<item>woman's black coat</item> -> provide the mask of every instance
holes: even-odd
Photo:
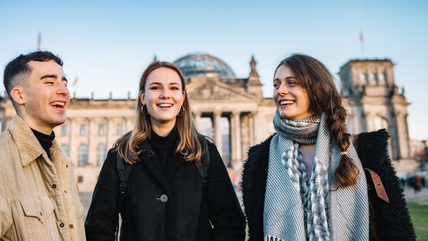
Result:
[[[377,231],[383,240],[406,241],[415,240],[415,234],[403,194],[403,190],[397,177],[394,169],[391,164],[387,150],[389,135],[384,129],[374,132],[359,134],[356,143],[358,155],[364,168],[368,168],[374,171],[380,176],[385,189],[389,198],[390,203],[387,203],[379,198],[375,198],[370,200],[375,213],[375,219],[377,223]],[[263,226],[263,222],[264,202],[268,169],[270,143],[273,135],[262,143],[251,148],[248,154],[248,159],[244,165],[242,184],[243,200],[249,228],[249,240],[254,241],[263,240],[264,235]],[[373,234],[370,232],[370,240],[375,240]]]
[[[241,240],[245,240],[245,219],[223,162],[214,144],[208,142],[210,158],[210,164],[208,172],[208,183],[206,189],[206,195],[204,195],[202,180],[195,164],[185,161],[182,155],[176,154],[169,159],[163,172],[148,141],[144,141],[141,146],[142,151],[140,155],[141,162],[134,164],[128,181],[128,185],[121,211],[123,226],[121,240],[180,241]],[[116,164],[116,151],[111,149],[102,168],[85,224],[87,240],[114,240],[115,229],[118,222],[117,208],[119,179]],[[160,196],[165,195],[169,198],[165,203],[165,198]]]

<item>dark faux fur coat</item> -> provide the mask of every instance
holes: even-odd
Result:
[[[379,198],[375,198],[371,201],[375,214],[375,219],[377,223],[377,231],[382,240],[392,240],[396,241],[405,240],[415,240],[416,238],[413,226],[411,222],[401,186],[390,160],[387,150],[389,135],[384,129],[374,132],[360,134],[356,142],[358,154],[364,168],[368,168],[379,174],[388,196],[390,202],[387,203]],[[269,156],[269,149],[271,140],[273,135],[262,143],[251,148],[248,154],[248,159],[244,165],[242,181],[243,200],[249,228],[249,240],[254,241],[263,240],[263,215]],[[370,240],[376,240],[370,232]]]

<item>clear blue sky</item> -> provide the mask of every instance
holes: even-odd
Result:
[[[39,31],[42,36],[42,50],[49,50],[59,55],[63,59],[65,72],[71,83],[78,75],[78,84],[70,87],[70,91],[80,97],[89,97],[93,91],[96,98],[107,98],[112,91],[114,98],[124,98],[130,90],[132,97],[137,97],[139,76],[156,54],[159,60],[173,61],[191,52],[205,52],[220,58],[234,70],[238,77],[247,77],[250,71],[249,62],[253,53],[258,63],[257,69],[261,77],[265,97],[272,96],[271,80],[274,68],[281,59],[295,52],[304,53],[315,57],[324,62],[331,72],[337,73],[341,65],[354,58],[361,58],[359,34],[362,30],[364,35],[364,52],[366,58],[391,58],[395,64],[395,82],[400,87],[405,87],[407,100],[411,102],[408,119],[411,139],[428,139],[428,92],[428,2],[420,0],[410,1],[383,0],[375,1],[322,1],[314,0],[292,1],[186,1],[105,1],[5,1],[0,1],[0,56],[1,76],[8,61],[20,54],[36,50]],[[5,91],[2,85],[0,91]]]

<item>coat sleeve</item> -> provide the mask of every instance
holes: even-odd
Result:
[[[245,239],[245,219],[238,200],[227,171],[222,159],[219,154],[217,149],[214,144],[208,142],[210,157],[210,164],[208,174],[208,181],[206,190],[207,202],[207,211],[211,222],[213,226],[213,232],[214,240],[234,241],[243,240]]]
[[[3,172],[3,168],[1,168],[0,173],[0,240],[2,240],[2,238],[12,225],[12,215],[11,211],[7,202],[6,191],[6,186],[4,180]],[[2,161],[4,160],[0,160],[0,162]]]
[[[390,202],[388,203],[379,198],[375,198],[370,200],[375,214],[375,218],[377,225],[376,229],[380,237],[384,240],[411,241],[416,240],[414,228],[409,214],[401,185],[391,162],[388,152],[388,144],[389,134],[383,129],[375,132],[365,133],[359,134],[357,141],[357,149],[358,155],[362,163],[363,167],[368,168],[374,171],[379,175],[381,179]]]
[[[95,240],[100,241],[115,240],[115,230],[118,223],[118,215],[117,211],[119,179],[116,166],[116,153],[114,149],[110,149],[99,175],[98,181],[95,188],[85,224],[86,236],[88,241]]]

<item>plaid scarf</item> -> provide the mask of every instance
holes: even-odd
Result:
[[[360,237],[354,240],[368,240],[368,199],[365,184],[360,181],[354,186],[346,188],[339,188],[336,192],[330,191],[337,187],[334,176],[334,171],[340,160],[340,150],[331,137],[325,125],[326,115],[322,114],[320,118],[310,118],[299,121],[294,121],[281,118],[277,110],[274,119],[274,126],[279,135],[274,136],[270,144],[268,174],[265,197],[264,216],[264,240],[349,240],[356,237]],[[299,144],[312,144],[316,143],[314,163],[310,180],[306,183],[306,176],[305,167],[299,149]],[[335,232],[337,224],[333,220],[341,222],[349,229],[346,233],[356,235],[354,236],[342,235],[342,231]],[[357,162],[361,173],[363,173],[357,154],[349,156]],[[339,196],[345,202],[350,197],[355,197],[349,204],[338,200]],[[351,221],[348,222],[346,215],[352,215]],[[354,220],[354,216],[359,218],[358,222]],[[350,148],[355,152],[354,147]]]

